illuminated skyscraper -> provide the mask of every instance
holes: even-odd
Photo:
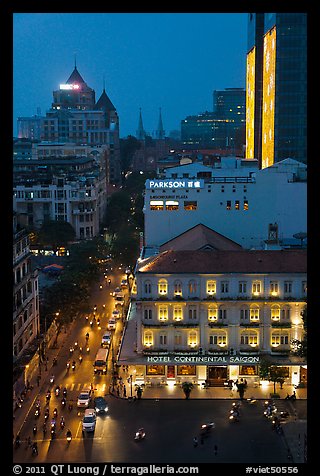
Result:
[[[262,169],[289,157],[307,163],[307,13],[250,13],[248,21],[248,43],[246,85],[246,158],[257,158]]]

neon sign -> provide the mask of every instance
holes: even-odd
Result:
[[[196,189],[204,187],[204,183],[203,179],[195,179],[197,180],[189,179],[171,179],[161,180],[156,179],[152,180],[146,180],[146,188],[149,189],[159,188],[164,189],[168,189],[191,188]]]
[[[76,90],[80,88],[79,84],[60,84],[60,90]]]

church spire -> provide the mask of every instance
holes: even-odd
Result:
[[[140,108],[138,128],[136,132],[136,138],[139,140],[144,140],[146,135],[145,131],[143,127],[143,123],[142,118],[141,108]]]
[[[156,133],[156,138],[159,139],[164,139],[165,137],[165,132],[163,126],[161,111],[161,106],[159,109],[159,116],[158,127]]]

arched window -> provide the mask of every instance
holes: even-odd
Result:
[[[212,345],[221,347],[225,347],[227,344],[227,336],[226,332],[221,331],[219,332],[213,333],[209,335],[209,344]]]
[[[290,321],[291,313],[290,306],[288,305],[284,305],[281,310],[281,319],[284,321]]]
[[[280,319],[280,306],[278,305],[273,305],[271,308],[271,320],[274,321],[279,321]]]
[[[174,295],[177,296],[182,296],[182,285],[181,281],[175,281],[174,284]]]
[[[150,295],[151,293],[151,282],[149,281],[145,281],[144,284],[144,292],[146,295]]]
[[[167,334],[165,333],[160,333],[159,338],[159,342],[160,346],[166,346],[167,344]]]
[[[250,308],[250,321],[258,321],[259,319],[259,306],[255,305],[252,305]]]
[[[195,280],[190,280],[188,284],[188,288],[189,294],[190,297],[194,297],[196,295],[197,291],[197,285]]]
[[[289,343],[289,337],[288,332],[273,331],[271,335],[271,346],[273,347],[277,347],[281,345],[288,345]]]
[[[167,295],[168,291],[168,285],[166,280],[164,279],[160,279],[158,283],[158,291],[159,295]]]
[[[246,330],[241,333],[240,342],[240,344],[243,345],[254,347],[258,346],[259,341],[258,338],[258,334],[256,331],[250,330]]]
[[[249,317],[249,310],[247,306],[243,305],[240,309],[240,322],[245,322]]]

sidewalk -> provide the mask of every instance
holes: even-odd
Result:
[[[42,364],[40,385],[37,384],[37,378],[38,372],[35,372],[30,381],[31,389],[26,396],[21,408],[18,408],[13,414],[13,432],[14,436],[19,433],[30,411],[34,411],[34,404],[39,395],[41,390],[48,387],[48,383],[50,375],[54,374],[54,367],[52,366],[53,358],[58,356],[61,349],[69,337],[74,325],[75,320],[69,327],[66,333],[62,332],[59,334],[57,347],[53,348],[49,347],[46,352],[46,356],[48,357],[47,370],[45,370],[45,366]]]

